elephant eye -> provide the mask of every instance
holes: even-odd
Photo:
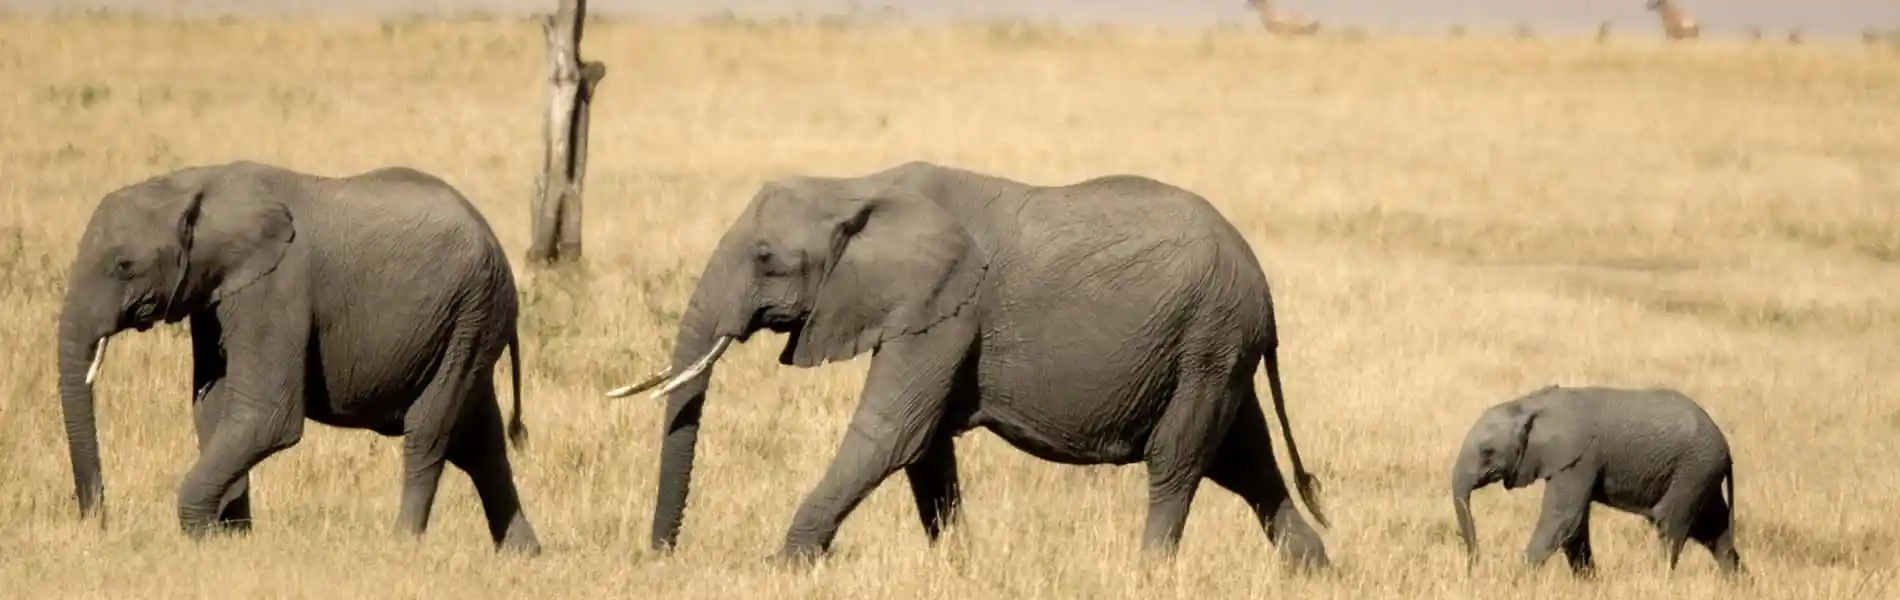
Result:
[[[753,256],[755,269],[761,274],[770,276],[787,275],[791,273],[790,264],[786,257],[777,254],[768,246],[762,244],[755,247]]]
[[[132,278],[134,274],[133,270],[134,264],[129,258],[120,257],[113,261],[111,273],[115,277],[122,280],[128,280]]]

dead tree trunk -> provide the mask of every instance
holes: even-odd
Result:
[[[582,62],[579,53],[586,0],[560,0],[557,12],[541,20],[547,46],[550,90],[545,137],[545,151],[541,174],[537,176],[531,211],[532,242],[528,252],[530,261],[544,264],[575,261],[582,256],[581,224],[582,192],[586,162],[589,115],[594,90],[606,73],[606,66],[598,61]]]

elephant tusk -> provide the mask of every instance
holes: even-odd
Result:
[[[610,397],[623,397],[664,383],[659,389],[650,395],[653,399],[662,397],[702,374],[727,350],[732,340],[730,336],[721,336],[707,353],[686,369],[668,380],[666,371],[659,372],[636,384],[620,387],[606,393]]]
[[[101,337],[97,342],[92,360],[86,374],[85,382],[89,387],[93,384],[102,367],[107,347],[108,337]]]
[[[646,379],[638,383],[617,388],[606,392],[606,396],[614,398],[623,397],[655,386],[664,381],[668,377],[669,372],[662,370],[653,374]]]
[[[702,374],[724,353],[733,339],[727,336],[721,336],[708,353],[665,384],[650,396],[654,398],[660,398]]]

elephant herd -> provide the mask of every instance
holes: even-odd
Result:
[[[709,255],[676,331],[670,368],[607,394],[617,398],[650,389],[667,401],[650,545],[663,551],[677,544],[711,372],[726,349],[763,330],[787,334],[778,362],[807,368],[872,353],[868,376],[846,432],[822,478],[799,505],[777,557],[798,563],[825,554],[847,515],[893,472],[905,472],[925,535],[933,542],[962,512],[955,438],[980,427],[1041,460],[1075,465],[1144,463],[1149,490],[1142,549],[1172,555],[1202,478],[1243,498],[1280,554],[1292,565],[1324,568],[1330,559],[1314,525],[1327,526],[1285,415],[1274,308],[1267,279],[1246,239],[1206,199],[1144,176],[1115,175],[1044,187],[926,162],[911,162],[859,177],[789,177],[764,183]],[[446,462],[472,477],[496,548],[537,555],[541,547],[516,492],[507,446],[522,439],[517,292],[507,258],[486,219],[454,187],[431,175],[399,166],[333,178],[243,161],[171,171],[111,192],[97,205],[78,244],[58,325],[59,390],[81,518],[98,514],[104,495],[92,390],[109,338],[119,332],[188,320],[193,352],[193,407],[200,453],[178,489],[178,521],[190,538],[251,523],[248,470],[302,437],[304,420],[402,437],[404,462],[398,531],[423,533]],[[1560,549],[1578,572],[1589,569],[1588,512],[1593,502],[1648,516],[1665,538],[1672,568],[1686,538],[1704,543],[1727,571],[1740,570],[1729,527],[1733,491],[1728,446],[1706,413],[1676,391],[1552,387],[1489,409],[1472,429],[1453,469],[1453,497],[1468,552],[1475,542],[1467,499],[1472,490],[1498,480],[1511,489],[1546,480],[1545,508],[1525,558],[1533,567]],[[503,421],[492,375],[504,350],[512,362],[513,413]],[[1269,425],[1253,375],[1263,365],[1277,427]],[[1269,437],[1283,438],[1291,473],[1280,474]],[[1715,484],[1730,481],[1729,504]]]

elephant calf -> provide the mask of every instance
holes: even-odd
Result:
[[[1645,517],[1660,533],[1670,568],[1674,570],[1686,539],[1692,538],[1710,550],[1722,571],[1732,573],[1743,569],[1734,545],[1732,526],[1734,496],[1732,460],[1726,438],[1704,409],[1676,390],[1549,386],[1486,409],[1466,436],[1451,474],[1454,506],[1469,565],[1475,562],[1477,541],[1468,501],[1473,491],[1501,480],[1506,489],[1519,489],[1541,479],[1546,482],[1541,515],[1524,555],[1525,562],[1534,569],[1561,547],[1574,573],[1583,574],[1593,570],[1588,517],[1593,502]],[[1726,482],[1729,491],[1726,503],[1718,486]]]
[[[445,461],[470,474],[497,546],[534,554],[540,546],[520,507],[504,440],[522,436],[516,288],[506,257],[484,218],[459,192],[438,178],[408,168],[385,168],[346,177],[322,177],[251,162],[179,169],[111,192],[99,202],[79,242],[58,324],[59,389],[81,516],[97,513],[104,497],[92,389],[110,337],[124,330],[189,320],[192,344],[194,408],[200,452],[178,492],[178,514],[183,531],[195,539],[219,524],[249,527],[248,470],[302,439],[304,420],[405,438],[400,530],[418,535],[425,529]],[[512,348],[514,412],[504,431],[493,381],[495,361]]]

